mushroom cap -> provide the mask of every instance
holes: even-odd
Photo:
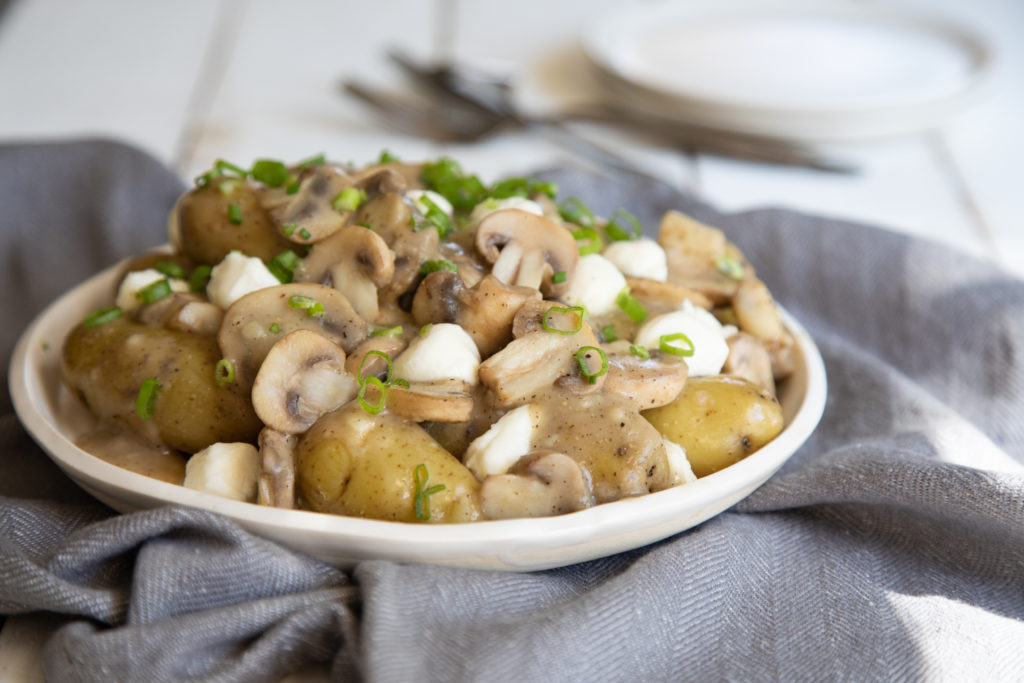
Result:
[[[512,249],[503,261],[518,260],[515,266],[494,267],[497,271],[512,270],[515,274],[511,284],[532,286],[535,280],[547,296],[557,296],[566,290],[571,283],[579,256],[578,248],[572,234],[562,225],[545,217],[517,209],[505,209],[489,214],[479,224],[476,235],[476,249],[489,264],[497,264],[503,251]],[[560,283],[552,283],[552,275],[557,272],[566,272],[566,279]]]
[[[300,329],[286,335],[271,348],[261,366],[252,387],[252,399],[254,410],[267,427],[286,434],[303,433],[322,415],[339,407],[353,398],[359,389],[355,377],[345,370],[345,352],[329,339],[313,331]]]
[[[295,435],[287,434],[265,427],[259,434],[258,441],[260,460],[260,472],[257,490],[259,504],[282,508],[293,509],[296,505],[295,476],[295,447],[298,439]]]
[[[608,355],[609,367],[604,389],[618,393],[630,399],[641,410],[667,405],[676,399],[684,388],[688,374],[688,367],[685,362],[667,362],[662,360],[660,351],[654,351],[650,358],[642,359],[629,353],[613,353]]]
[[[353,186],[364,189],[369,193],[398,193],[403,192],[408,188],[409,184],[405,176],[396,169],[385,166],[372,166],[355,173],[352,177]]]
[[[244,386],[252,382],[264,359],[273,345],[286,334],[298,329],[313,330],[343,348],[346,353],[350,352],[368,336],[367,323],[358,315],[344,295],[332,288],[312,283],[292,283],[258,290],[240,298],[226,311],[217,339],[223,357],[233,362],[236,373],[236,380]],[[324,311],[321,315],[309,315],[309,310],[289,305],[293,297],[305,297],[323,305]]]
[[[333,201],[341,191],[353,185],[352,178],[339,169],[326,164],[309,169],[303,176],[298,192],[291,196],[280,192],[268,193],[267,203],[273,207],[271,213],[284,239],[301,244],[310,244],[324,239],[342,228],[347,222],[351,212],[334,209]]]
[[[468,383],[456,380],[452,382],[412,382],[408,388],[397,385],[390,386],[387,391],[386,404],[389,411],[397,415],[419,422],[426,421],[459,423],[468,421],[472,417],[473,405],[472,388]]]
[[[592,506],[594,499],[587,477],[577,462],[563,453],[549,450],[539,450],[522,457],[507,474],[487,476],[480,489],[481,510],[486,518],[501,519],[517,517],[538,517],[562,514]]]

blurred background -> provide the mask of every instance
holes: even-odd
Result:
[[[189,179],[221,157],[246,166],[259,156],[295,161],[323,151],[334,161],[370,162],[385,149],[406,161],[451,154],[486,180],[561,163],[604,172],[616,167],[637,170],[694,193],[727,212],[775,205],[874,223],[959,246],[1024,274],[1024,237],[1019,163],[1024,147],[1019,118],[1024,106],[1024,3],[1019,0],[900,0],[792,2],[742,0],[655,2],[611,0],[395,0],[355,1],[199,0],[142,3],[136,0],[8,0],[0,16],[0,139],[15,140],[101,135],[139,145]],[[502,105],[513,104],[517,118],[480,118],[421,89],[388,53],[397,49],[419,66],[451,62],[501,80]],[[351,93],[355,87],[365,96],[399,96],[401,104],[448,113],[446,122],[479,139],[451,141],[451,130],[426,138],[413,114],[376,111]],[[695,122],[762,134],[765,123],[774,140],[739,140],[693,127]],[[605,125],[579,118],[629,118],[640,113],[640,123]],[[875,91],[847,93],[870,70]],[[823,101],[841,103],[847,110],[822,113]],[[739,97],[728,89],[730,76],[738,78]],[[803,67],[815,67],[794,81],[786,79]],[[799,25],[798,18],[812,16],[820,23]]]

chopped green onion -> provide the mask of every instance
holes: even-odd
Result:
[[[377,164],[400,163],[400,159],[396,156],[392,154],[386,149],[382,150],[378,159]]]
[[[559,214],[563,220],[570,222],[585,228],[593,227],[595,223],[595,217],[592,211],[578,198],[572,197],[567,199],[558,205]]]
[[[284,163],[280,161],[268,159],[256,160],[251,171],[251,176],[256,180],[270,187],[279,187],[284,185],[288,182],[289,176],[288,170]]]
[[[688,336],[683,333],[675,333],[673,334],[661,335],[659,338],[659,349],[663,352],[678,356],[686,357],[690,357],[694,355],[695,349],[693,343]],[[684,346],[672,345],[676,341],[682,342]]]
[[[440,237],[444,238],[452,231],[453,227],[450,219],[447,213],[440,208],[437,204],[426,195],[421,195],[416,201],[423,204],[427,209],[425,213],[426,224],[417,226],[417,230],[431,226],[436,228]]]
[[[121,308],[117,306],[113,306],[94,311],[85,317],[81,323],[86,327],[96,327],[112,321],[122,316],[123,312]]]
[[[219,387],[223,387],[235,381],[235,367],[233,362],[226,358],[222,358],[215,364],[214,374],[216,383]]]
[[[136,294],[136,299],[145,304],[149,304],[159,300],[171,294],[171,287],[168,279],[165,278],[154,282],[139,290]]]
[[[419,267],[419,273],[424,275],[442,270],[457,273],[458,271],[458,266],[452,262],[445,259],[439,259],[426,261]]]
[[[323,304],[310,297],[301,295],[292,295],[287,302],[291,308],[304,309],[309,317],[315,317],[322,316],[325,311]]]
[[[235,202],[228,205],[227,212],[229,222],[235,225],[241,225],[243,221],[243,216],[241,206]]]
[[[273,334],[279,334],[281,331],[280,327],[278,323],[274,322],[269,327],[269,331]]]
[[[433,188],[440,194],[446,198],[456,210],[470,210],[487,197],[487,191],[481,180],[475,175],[465,177],[451,177],[443,179]]]
[[[379,414],[385,405],[387,389],[384,383],[376,377],[370,376],[364,380],[361,384],[357,394],[357,399],[362,408],[368,413],[374,415]],[[366,388],[371,385],[375,387],[379,390],[379,399],[376,404],[372,404],[365,400]]]
[[[629,317],[635,322],[639,323],[646,319],[648,313],[645,307],[634,297],[629,292],[629,288],[625,287],[617,296],[615,302],[618,307]]]
[[[194,178],[195,185],[200,188],[206,187],[208,185],[215,179],[221,176],[221,173],[218,169],[214,168]]]
[[[494,185],[489,194],[491,198],[500,199],[518,196],[519,197],[528,197],[531,189],[531,183],[527,178],[521,177],[516,177],[503,180]]]
[[[223,173],[225,171],[229,171],[234,173],[238,176],[244,178],[248,176],[249,172],[239,166],[219,158],[215,163],[215,168]]]
[[[570,335],[579,332],[582,328],[585,312],[582,306],[565,307],[553,306],[546,310],[541,319],[542,328],[547,331],[565,335]],[[549,322],[550,315],[568,315],[573,313],[577,314],[574,329],[562,329],[555,326]]]
[[[396,386],[405,388],[409,388],[411,386],[407,380],[400,378],[396,378],[391,381],[391,386]]]
[[[715,262],[715,266],[718,271],[730,279],[739,280],[743,278],[745,270],[742,264],[734,258],[728,255],[721,255]]]
[[[448,157],[443,157],[435,162],[429,162],[424,164],[421,174],[421,180],[429,186],[435,187],[440,182],[448,178],[459,178],[462,174],[462,169],[458,162]]]
[[[428,334],[434,323],[427,323],[420,328],[419,335],[424,336]]]
[[[221,181],[218,185],[218,189],[223,196],[227,197],[233,194],[238,188],[242,186],[243,182],[241,179],[230,178]]]
[[[189,278],[189,284],[191,292],[204,292],[208,281],[210,277],[212,269],[209,265],[200,265],[193,270]]]
[[[299,230],[299,236],[305,240],[309,240],[312,236],[308,229],[304,228]]]
[[[543,194],[552,199],[558,194],[558,186],[556,183],[548,181],[543,181],[539,182],[535,182],[532,187],[531,194]]]
[[[622,209],[618,209],[612,214],[604,228],[606,234],[611,241],[623,241],[639,238],[642,234],[642,227],[639,221],[630,213]]]
[[[583,227],[570,230],[571,234],[578,245],[579,254],[582,256],[600,252],[603,247],[603,242],[600,235],[596,229],[590,228]]]
[[[297,223],[293,222],[287,222],[282,224],[282,231],[285,236],[289,237],[293,235],[297,228]]]
[[[342,190],[334,199],[331,206],[336,210],[341,211],[355,211],[367,200],[367,194],[365,190],[354,187],[349,187]]]
[[[378,328],[369,333],[371,337],[391,337],[391,338],[399,336],[403,333],[403,326],[399,325],[395,325],[397,326]]]
[[[297,194],[300,188],[300,183],[296,180],[289,182],[286,186],[286,195],[292,195]]]
[[[283,285],[292,282],[294,275],[294,271],[300,260],[299,256],[292,250],[285,250],[277,255],[267,262],[267,268]]]
[[[604,337],[605,341],[610,343],[617,341],[618,338],[613,325],[605,325],[601,330],[602,336]]]
[[[643,359],[647,359],[650,358],[650,354],[648,350],[644,347],[636,344],[632,344],[629,348],[630,353],[633,355]]]
[[[159,380],[155,378],[144,379],[142,383],[136,399],[136,414],[143,419],[151,419],[153,415],[155,406],[156,394],[160,386]]]
[[[154,266],[155,269],[161,273],[171,278],[178,279],[185,279],[185,272],[181,266],[171,261],[161,261]]]
[[[445,484],[438,484],[428,487],[427,486],[429,475],[426,465],[422,463],[416,466],[414,470],[415,485],[414,510],[416,518],[422,521],[427,521],[431,518],[430,501],[429,497],[446,489]]]
[[[385,360],[387,366],[387,370],[383,384],[390,384],[393,367],[392,361],[389,355],[381,351],[375,349],[371,349],[364,355],[357,372],[357,380],[359,384],[364,384],[368,378],[363,378],[363,370],[371,355],[381,357]]]
[[[598,378],[608,372],[609,366],[609,362],[607,356],[603,350],[597,347],[591,346],[582,346],[574,355],[582,373],[588,380],[590,384],[595,384]],[[596,352],[602,361],[600,367],[596,372],[590,369],[588,360],[590,356],[591,351]]]
[[[560,284],[566,282],[568,273],[565,271],[559,271],[552,274],[552,283],[556,284]]]
[[[306,169],[315,166],[321,165],[325,163],[325,155],[322,153],[302,161],[298,164],[301,169]]]

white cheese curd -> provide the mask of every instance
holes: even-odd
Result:
[[[539,203],[524,197],[514,196],[501,199],[489,198],[475,206],[469,217],[468,229],[475,229],[485,217],[499,210],[516,209],[524,211],[540,216],[545,215],[542,207]]]
[[[470,335],[460,325],[449,323],[437,323],[429,326],[426,331],[415,338],[404,351],[393,362],[393,377],[412,381],[433,381],[453,378],[463,380],[474,386],[478,383],[478,372],[481,360],[478,348]]]
[[[122,281],[119,287],[115,304],[125,312],[129,312],[143,305],[137,296],[139,292],[148,286],[160,280],[167,279],[172,292],[187,292],[191,290],[186,280],[171,278],[155,269],[146,269],[138,271],[129,272]]]
[[[412,201],[420,214],[425,215],[429,212],[429,206],[422,199],[425,197],[450,217],[454,214],[454,209],[450,202],[443,196],[436,192],[429,190],[407,190],[405,196]]]
[[[684,358],[689,370],[689,376],[715,375],[720,372],[729,354],[729,349],[726,339],[731,329],[722,326],[710,312],[694,306],[687,300],[683,309],[653,317],[645,322],[637,331],[635,343],[650,349],[659,349],[661,336],[679,333],[685,334],[693,344],[694,355]],[[672,345],[680,345],[676,342]]]
[[[523,456],[530,452],[534,420],[534,409],[529,405],[523,405],[507,413],[470,444],[466,452],[465,464],[481,482],[487,475],[504,474]]]
[[[616,298],[627,285],[625,278],[616,265],[600,254],[590,254],[580,258],[570,287],[564,296],[564,300],[572,306],[582,305],[589,315],[600,315],[616,310]]]
[[[648,238],[614,241],[603,250],[602,255],[618,267],[623,274],[634,277],[641,277],[664,282],[668,275],[667,259],[664,249],[656,242]]]
[[[239,501],[255,502],[260,465],[259,453],[255,447],[247,443],[215,443],[192,456],[186,464],[186,472],[183,485],[188,488]]]
[[[680,445],[666,438],[662,438],[666,449],[670,473],[672,479],[673,485],[695,482],[697,478],[694,473],[686,455],[685,449]]]
[[[211,302],[225,309],[247,293],[282,284],[267,268],[259,258],[246,256],[239,251],[232,251],[216,266],[212,269],[207,289],[207,294]]]

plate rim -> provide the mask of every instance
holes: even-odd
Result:
[[[50,354],[49,363],[58,362],[66,332],[100,301],[97,293],[111,284],[124,262],[113,265],[64,293],[36,316],[19,338],[9,366],[9,388],[19,420],[42,450],[80,487],[111,506],[109,492],[149,499],[157,504],[194,507],[225,515],[248,530],[337,564],[348,564],[343,547],[325,548],[323,553],[288,542],[290,533],[302,533],[339,543],[354,542],[358,548],[383,539],[404,546],[402,553],[382,553],[379,558],[469,567],[526,571],[561,566],[638,547],[685,530],[719,513],[721,509],[686,524],[627,548],[614,539],[636,531],[637,514],[661,526],[681,510],[713,507],[723,500],[722,490],[742,493],[722,508],[730,507],[762,484],[797,451],[815,429],[823,414],[827,392],[824,362],[813,340],[800,323],[783,309],[784,322],[797,339],[806,378],[802,402],[778,438],[744,460],[696,482],[555,517],[479,521],[474,523],[425,525],[339,516],[303,510],[286,510],[226,499],[161,481],[115,466],[77,447],[62,430],[45,394],[41,354]],[[59,345],[40,338],[51,326],[62,332]],[[560,548],[569,548],[566,563],[551,557]],[[612,538],[611,552],[602,551],[602,539]],[[56,391],[67,393],[58,376]],[[496,546],[483,553],[474,545]],[[78,313],[77,318],[66,315],[69,309]],[[91,485],[103,487],[98,493]]]

